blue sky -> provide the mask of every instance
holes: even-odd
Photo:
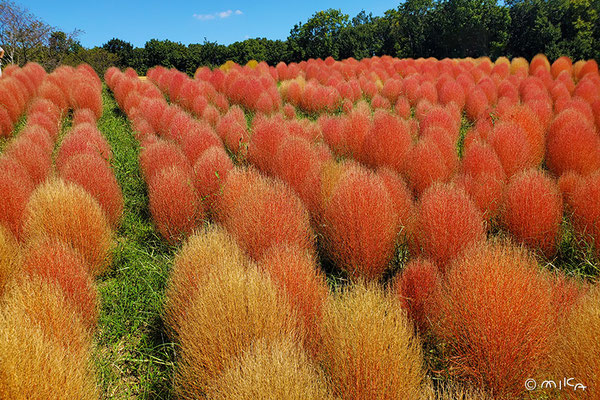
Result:
[[[76,28],[85,31],[80,37],[81,44],[87,47],[99,46],[114,37],[130,42],[135,46],[143,46],[148,39],[168,39],[186,44],[203,42],[204,38],[224,44],[228,44],[248,38],[261,37],[272,39],[285,39],[295,23],[304,22],[317,11],[329,8],[338,8],[352,17],[363,9],[376,15],[383,15],[385,10],[397,7],[398,1],[371,0],[367,2],[355,0],[337,1],[294,0],[255,2],[231,1],[194,2],[179,0],[153,1],[102,0],[89,2],[81,1],[15,0],[19,4],[27,8],[34,14],[50,25],[69,33]]]

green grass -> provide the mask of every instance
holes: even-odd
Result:
[[[139,146],[133,135],[128,121],[118,108],[108,90],[104,88],[103,93],[104,113],[98,125],[110,144],[114,154],[113,169],[123,191],[125,208],[122,224],[117,234],[112,271],[98,281],[102,304],[98,330],[96,337],[96,362],[99,382],[104,398],[117,399],[133,398],[144,399],[171,399],[171,379],[174,367],[174,345],[164,333],[161,316],[163,308],[165,287],[175,249],[166,245],[152,225],[149,213],[146,187],[140,173],[138,161]]]

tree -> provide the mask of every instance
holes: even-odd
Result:
[[[168,68],[175,68],[181,71],[186,71],[188,62],[188,56],[187,47],[180,43],[173,42],[169,40],[160,41],[156,39],[152,39],[145,43],[145,49],[148,65],[152,66],[161,65]]]
[[[32,59],[33,53],[39,53],[48,45],[48,41],[53,28],[32,14],[28,9],[20,7],[16,3],[6,0],[0,0],[0,41],[5,51],[8,62],[22,65]]]
[[[81,46],[78,50],[69,54],[64,58],[62,63],[68,65],[76,66],[82,63],[87,63],[94,69],[99,76],[104,76],[104,74],[108,68],[115,65],[118,61],[118,57],[114,54],[101,47],[95,47],[90,49],[86,49]]]
[[[388,23],[388,38],[391,39],[385,47],[386,53],[400,57],[410,57],[414,58],[431,56],[434,55],[428,43],[436,41],[431,37],[437,33],[433,32],[440,27],[432,27],[432,16],[437,5],[431,0],[407,0],[396,9],[386,11],[385,18]]]
[[[434,47],[439,57],[478,57],[488,55],[499,56],[504,54],[507,45],[510,23],[510,16],[507,7],[497,5],[496,0],[443,0],[435,9],[431,23],[440,34],[434,43]]]
[[[77,38],[82,31],[76,30],[68,34],[62,31],[53,31],[50,35],[48,42],[48,56],[39,60],[46,69],[51,70],[62,64],[65,57],[71,54],[76,53],[83,48],[77,39]]]
[[[342,59],[352,57],[356,59],[360,59],[370,57],[381,54],[383,42],[382,38],[379,34],[378,29],[378,22],[379,18],[374,18],[371,13],[367,14],[364,10],[352,19],[351,24],[342,28],[339,35],[339,57]]]
[[[339,59],[339,35],[343,28],[348,25],[349,17],[347,14],[343,14],[340,9],[329,9],[324,11],[320,11],[316,13],[304,24],[300,23],[294,26],[288,38],[288,46],[293,60],[298,61],[310,58],[320,58],[324,59],[331,55],[334,59]]]
[[[116,67],[123,68],[131,65],[132,59],[134,55],[134,48],[132,44],[117,38],[113,38],[103,45],[102,46],[103,49],[117,56],[117,60]]]

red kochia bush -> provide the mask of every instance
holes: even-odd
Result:
[[[525,390],[524,383],[527,378],[537,378],[547,364],[553,339],[556,334],[556,319],[552,287],[546,275],[541,273],[534,258],[521,249],[495,244],[486,243],[467,250],[464,256],[456,260],[446,274],[438,299],[437,322],[434,326],[435,331],[446,343],[452,354],[450,361],[455,367],[455,371],[477,384],[486,386],[495,398],[519,398]]]
[[[285,125],[282,116],[274,116],[276,117],[266,118],[260,117],[255,119],[253,123],[253,134],[248,149],[248,160],[254,164],[260,170],[268,173],[272,172],[272,158],[282,141],[286,135]]]
[[[403,240],[407,238],[412,234],[416,209],[412,193],[408,186],[402,177],[393,170],[386,168],[377,169],[377,174],[381,179],[391,198],[398,220],[398,226],[400,230],[400,239]]]
[[[51,171],[52,165],[51,155],[50,155],[30,138],[26,137],[20,137],[10,144],[6,150],[7,155],[16,159],[25,167],[29,175],[35,184],[40,184],[46,179]]]
[[[274,173],[294,190],[307,207],[309,211],[314,212],[318,209],[318,204],[320,200],[320,170],[322,163],[317,150],[303,137],[289,136],[283,140],[277,152],[274,157]]]
[[[388,167],[400,172],[404,172],[406,159],[412,144],[412,140],[407,122],[385,111],[377,111],[374,116],[373,122],[364,139],[362,152],[365,163],[373,167]]]
[[[4,107],[9,115],[10,119],[12,123],[16,123],[21,113],[21,108],[16,98],[16,94],[11,93],[11,91],[5,85],[0,85],[0,106]]]
[[[527,104],[522,105],[516,105],[509,109],[503,119],[504,120],[513,122],[522,128],[529,145],[529,156],[528,161],[530,166],[539,166],[544,156],[544,142],[545,138],[544,133],[544,127],[536,115]]]
[[[482,215],[465,191],[447,184],[437,184],[427,189],[420,199],[418,207],[414,234],[411,243],[411,249],[415,254],[427,257],[438,263],[439,268],[444,271],[450,261],[458,256],[470,245],[485,240],[485,227]]]
[[[460,116],[457,112],[453,116],[453,111],[451,107],[432,107],[420,120],[420,129],[422,134],[434,127],[442,128],[450,139],[455,144],[459,140]]]
[[[188,159],[191,165],[192,165],[200,158],[204,151],[211,147],[216,146],[222,147],[222,142],[209,125],[198,123],[196,124],[192,124],[190,130],[182,133],[179,139],[179,142],[182,150]]]
[[[370,114],[370,110],[368,106],[365,102],[359,102],[354,110],[345,116],[345,125],[344,129],[345,141],[351,154],[356,158],[361,158],[362,156],[363,144],[368,131],[371,125]]]
[[[465,108],[468,116],[473,121],[484,115],[488,110],[489,105],[487,96],[480,87],[468,92],[466,99],[466,104]]]
[[[29,197],[34,189],[34,183],[27,171],[16,159],[3,155],[0,159],[0,205],[0,224],[5,225],[18,239],[22,231],[22,223],[23,213]]]
[[[507,176],[509,177],[529,167],[535,167],[531,162],[531,153],[529,143],[523,130],[519,125],[511,122],[499,122],[494,127],[493,131],[489,134],[488,141],[496,153],[502,165]]]
[[[165,168],[175,166],[183,172],[187,176],[191,176],[192,166],[178,145],[172,142],[160,139],[154,143],[144,146],[139,156],[140,167],[144,176],[147,181],[151,180],[153,176]]]
[[[149,207],[154,221],[161,235],[172,244],[177,243],[192,233],[195,228],[199,227],[204,217],[204,210],[191,179],[191,175],[175,165],[171,165],[162,169],[154,174],[148,181]]]
[[[511,234],[518,240],[548,256],[552,256],[556,249],[563,208],[562,197],[557,184],[554,180],[540,171],[534,169],[525,171],[513,176],[507,187],[503,202],[502,223]]]
[[[61,89],[57,86],[49,81],[45,81],[38,89],[38,96],[53,103],[57,108],[63,112],[68,108],[68,101],[65,95]]]
[[[600,256],[600,207],[597,206],[600,204],[600,171],[599,171],[580,181],[573,190],[569,200],[569,206],[573,213],[573,222],[577,233],[580,238],[594,245],[597,256]]]
[[[118,227],[123,211],[123,198],[121,189],[112,170],[107,162],[98,155],[90,154],[81,154],[71,157],[59,170],[60,177],[67,181],[80,185],[96,199],[104,211],[111,226],[114,228]]]
[[[102,134],[94,124],[83,123],[74,127],[68,136],[62,142],[56,158],[56,164],[59,168],[72,156],[76,154],[87,153],[99,154],[104,160],[111,161],[113,154],[110,146]]]
[[[426,259],[416,259],[409,262],[402,271],[394,279],[392,290],[398,297],[403,307],[407,310],[409,315],[414,322],[417,328],[421,331],[428,329],[430,324],[431,308],[434,304],[434,296],[440,285],[441,281],[439,270],[435,264]]]
[[[255,260],[259,260],[268,249],[275,245],[286,243],[294,245],[313,253],[313,235],[310,225],[308,212],[300,200],[287,185],[280,181],[262,177],[254,172],[241,171],[236,173],[232,171],[228,176],[223,191],[219,213],[223,220],[223,224],[246,252]]]
[[[464,90],[460,84],[455,81],[451,80],[447,80],[439,89],[438,94],[439,99],[442,104],[448,104],[452,102],[460,109],[464,108],[465,102],[465,95]]]
[[[278,245],[266,252],[259,266],[269,274],[272,279],[284,292],[299,315],[299,323],[303,326],[298,331],[307,333],[304,339],[305,346],[311,354],[316,355],[320,348],[320,326],[324,304],[327,299],[328,291],[324,275],[317,265],[313,255],[296,246]]]
[[[102,115],[102,102],[101,91],[87,79],[83,78],[74,78],[72,84],[70,94],[73,108],[78,109],[88,109],[92,111],[98,120]]]
[[[547,148],[546,154],[547,164],[550,170],[558,175],[568,171],[573,171],[583,175],[589,174],[596,170],[600,169],[600,137],[596,132],[593,125],[586,121],[584,117],[578,113],[574,113],[572,118],[561,118],[566,111],[559,115],[551,125],[546,144]]]
[[[194,165],[194,184],[200,198],[207,206],[206,208],[212,212],[214,209],[220,189],[226,179],[229,172],[234,167],[233,163],[223,148],[219,146],[214,146],[204,151]]]
[[[446,182],[450,180],[452,172],[449,168],[445,158],[437,143],[435,138],[431,136],[424,136],[411,150],[407,159],[407,169],[406,173],[408,182],[417,195],[421,194],[431,185],[435,182]]]
[[[0,105],[0,138],[2,138],[9,137],[12,133],[14,125],[9,115],[4,106]]]
[[[30,113],[27,118],[27,123],[31,125],[38,125],[42,127],[47,131],[51,138],[54,143],[57,139],[60,126],[60,122],[53,117],[48,115],[41,112],[36,112],[32,114]]]
[[[249,136],[245,116],[243,110],[238,106],[236,105],[231,107],[224,116],[222,116],[216,126],[216,131],[226,146],[234,153],[238,154],[249,141]]]
[[[23,263],[23,271],[27,274],[38,276],[60,286],[67,299],[79,310],[81,318],[89,328],[93,329],[96,324],[99,312],[97,294],[93,279],[88,272],[89,268],[80,254],[70,246],[57,239],[49,238],[42,238],[31,243],[27,246]]]
[[[19,138],[25,138],[29,140],[39,146],[47,155],[51,155],[54,148],[54,144],[48,132],[45,128],[41,126],[28,123],[25,127],[21,132]]]
[[[489,220],[496,217],[502,200],[503,191],[506,180],[506,175],[501,163],[493,149],[488,145],[483,142],[476,141],[466,148],[464,155],[461,161],[460,172],[458,180],[462,186],[471,197],[486,219]]]
[[[84,123],[93,124],[91,125],[96,125],[97,121],[97,114],[90,109],[84,108],[78,108],[73,113],[73,120],[72,122],[74,126]]]
[[[381,178],[377,174],[353,164],[346,167],[334,184],[330,197],[325,201],[324,210],[324,235],[329,253],[334,261],[353,278],[379,279],[382,275],[394,255],[396,240],[399,230],[397,213],[391,198]]]

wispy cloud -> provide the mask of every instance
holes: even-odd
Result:
[[[229,10],[217,12],[210,14],[193,14],[193,17],[201,21],[205,21],[217,19],[217,18],[222,19],[228,18],[233,15],[242,15],[243,13],[242,11],[238,9],[234,11],[234,10],[229,9]]]

